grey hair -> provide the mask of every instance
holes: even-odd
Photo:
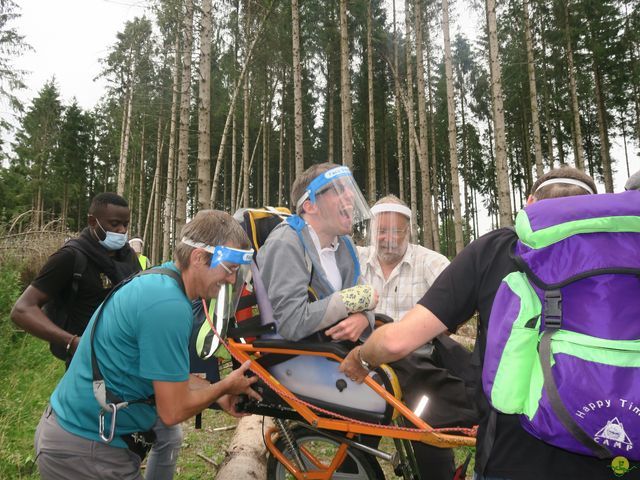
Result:
[[[249,241],[245,232],[237,221],[232,216],[225,212],[217,210],[202,210],[197,213],[195,217],[182,228],[180,239],[185,237],[194,241],[204,243],[211,246],[229,244],[235,248],[247,249],[249,246]],[[174,252],[174,260],[183,268],[189,267],[191,253],[195,248],[180,241],[177,245]]]

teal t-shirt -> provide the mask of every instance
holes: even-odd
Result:
[[[154,393],[152,380],[175,382],[187,381],[189,373],[189,358],[188,347],[193,320],[191,303],[173,278],[165,274],[138,276],[119,289],[102,307],[104,311],[95,333],[94,346],[99,367],[109,390],[125,401],[147,398]],[[51,398],[51,404],[61,426],[69,432],[88,439],[99,441],[98,422],[100,407],[93,394],[92,379],[90,335],[98,309],[87,326],[68,370],[55,389]],[[156,420],[157,414],[155,406],[140,404],[132,404],[117,413],[116,434],[111,446],[127,448],[118,435],[149,430]],[[105,419],[105,429],[111,425],[111,414],[106,414]],[[170,262],[161,266],[179,272],[174,264]]]

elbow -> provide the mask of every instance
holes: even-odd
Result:
[[[384,335],[381,344],[381,348],[386,351],[386,356],[395,360],[402,358],[411,353],[411,349],[398,335],[394,335],[387,330],[390,328],[385,328]],[[392,323],[389,327],[393,326]]]
[[[181,423],[183,419],[178,415],[178,412],[158,409],[157,412],[158,416],[166,426],[173,426]]]
[[[11,310],[10,315],[11,320],[19,327],[24,328],[25,326],[24,320],[26,313],[26,311],[19,299]]]

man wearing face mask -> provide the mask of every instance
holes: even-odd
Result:
[[[89,208],[88,225],[77,238],[70,240],[50,257],[35,279],[20,296],[11,313],[12,320],[27,332],[50,343],[52,354],[66,362],[67,367],[92,314],[113,287],[123,279],[141,269],[135,254],[127,242],[127,233],[130,217],[129,207],[125,199],[114,193],[105,192],[94,197]],[[43,310],[44,305],[56,302],[64,306],[65,321],[53,322]],[[84,268],[77,268],[79,259]]]

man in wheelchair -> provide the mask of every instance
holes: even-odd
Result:
[[[312,165],[297,178],[292,186],[291,201],[296,214],[287,218],[270,233],[264,245],[258,250],[257,263],[272,308],[277,330],[275,337],[291,341],[312,343],[325,342],[356,342],[367,337],[372,331],[374,324],[374,310],[378,297],[372,286],[360,284],[360,266],[353,242],[350,236],[354,225],[369,218],[370,212],[365,200],[348,168],[330,163]],[[339,372],[337,363],[318,356],[302,355],[269,366],[270,373],[294,393],[328,407],[339,405],[361,411],[384,412],[387,403],[371,393],[369,388],[352,382]]]

